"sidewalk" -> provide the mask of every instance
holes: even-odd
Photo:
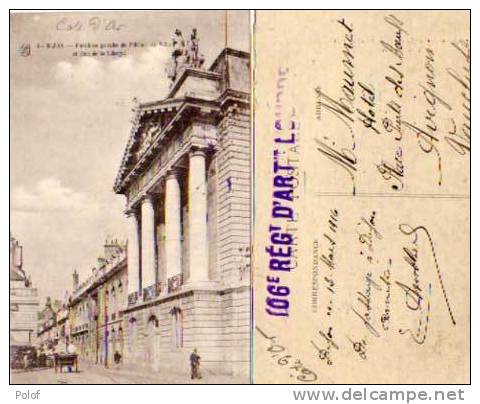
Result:
[[[136,370],[127,368],[119,367],[106,368],[102,365],[93,365],[80,362],[82,366],[89,366],[89,369],[96,368],[101,368],[101,372],[113,379],[118,380],[129,380],[125,382],[118,381],[117,383],[152,384],[248,384],[248,378],[239,376],[225,375],[220,375],[204,369],[202,373],[202,379],[198,379],[192,380],[189,373],[183,373],[171,370],[167,372],[157,372]]]
[[[79,373],[71,372],[55,373],[54,369],[38,369],[30,371],[11,371],[11,380],[12,384],[243,384],[248,383],[248,378],[244,377],[224,375],[218,375],[208,371],[204,371],[203,378],[199,380],[191,380],[190,375],[172,371],[164,372],[145,372],[137,370],[118,368],[106,368],[102,365],[91,364],[83,360],[79,360]]]

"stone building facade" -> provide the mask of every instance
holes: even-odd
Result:
[[[248,376],[250,351],[250,228],[251,212],[250,201],[251,173],[250,162],[250,57],[248,53],[226,47],[207,70],[196,65],[184,66],[176,72],[168,98],[139,105],[114,187],[116,193],[125,195],[130,230],[128,244],[128,304],[123,313],[125,330],[124,359],[126,365],[143,367],[153,370],[173,368],[188,373],[190,352],[197,347],[205,371]]]
[[[9,277],[10,295],[10,346],[30,346],[35,344],[37,335],[37,313],[39,308],[38,293],[37,289],[32,286],[31,281],[23,268],[23,248],[18,241],[10,235],[10,273]]]
[[[90,362],[107,366],[121,365],[123,358],[124,334],[124,327],[122,317],[122,311],[126,308],[127,298],[126,288],[127,284],[127,269],[126,246],[115,240],[106,240],[104,256],[99,258],[96,266],[92,270],[92,274],[81,284],[77,273],[73,272],[73,291],[69,300],[69,317],[68,321],[69,337],[76,347],[79,356]]]
[[[38,313],[37,346],[45,351],[53,349],[57,352],[65,352],[66,348],[66,341],[68,333],[68,308],[67,303],[57,299],[52,300],[49,296],[47,298],[44,306]]]

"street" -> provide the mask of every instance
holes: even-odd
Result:
[[[55,373],[53,368],[36,369],[29,371],[11,371],[11,383],[14,384],[188,384],[192,383],[199,384],[236,384],[249,382],[249,381],[237,376],[219,375],[212,374],[211,372],[205,372],[202,379],[198,380],[191,380],[189,374],[184,374],[169,372],[168,373],[142,372],[127,371],[122,369],[107,369],[100,365],[93,365],[83,361],[79,361],[79,372],[65,373]]]

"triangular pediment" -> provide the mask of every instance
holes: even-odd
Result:
[[[210,114],[209,119],[214,120],[217,113],[223,106],[224,97],[232,91],[243,91],[243,88],[237,89],[235,84],[242,80],[235,80],[235,75],[241,73],[245,75],[249,75],[248,53],[227,48],[222,51],[208,70],[198,68],[187,67],[181,70],[176,79],[172,82],[168,98],[159,101],[139,104],[135,110],[135,116],[132,122],[132,127],[117,175],[114,186],[114,191],[118,193],[125,193],[128,186],[146,168],[152,163],[153,157],[165,146],[174,130],[183,130],[184,124],[195,116],[205,120],[205,115]],[[240,70],[228,67],[232,64],[244,66]],[[229,68],[232,74],[232,80],[229,79]],[[233,62],[235,58],[242,61]],[[232,59],[229,63],[228,58]],[[232,88],[228,87],[232,84]]]
[[[166,99],[166,100],[149,103],[141,104],[137,107],[130,136],[125,150],[117,177],[115,186],[117,185],[127,172],[133,167],[162,131],[173,119],[184,102],[184,99]]]

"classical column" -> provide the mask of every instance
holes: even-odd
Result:
[[[139,263],[139,236],[138,221],[137,216],[134,211],[127,214],[129,226],[128,248],[127,252],[128,256],[127,260],[128,270],[128,295],[139,291],[140,268]]]
[[[141,214],[142,226],[141,230],[142,236],[141,250],[142,264],[142,288],[146,288],[155,284],[156,280],[155,253],[155,230],[154,209],[153,202],[150,196],[146,195],[143,199],[141,205]]]
[[[165,250],[166,276],[167,280],[173,276],[178,275],[182,272],[181,267],[181,200],[180,187],[178,179],[178,173],[175,171],[171,171],[167,173],[165,189]]]
[[[190,236],[189,249],[190,275],[189,282],[195,283],[209,281],[208,253],[207,234],[207,192],[206,171],[205,152],[202,150],[195,150],[190,153],[189,160],[188,198],[189,204],[189,232]]]

